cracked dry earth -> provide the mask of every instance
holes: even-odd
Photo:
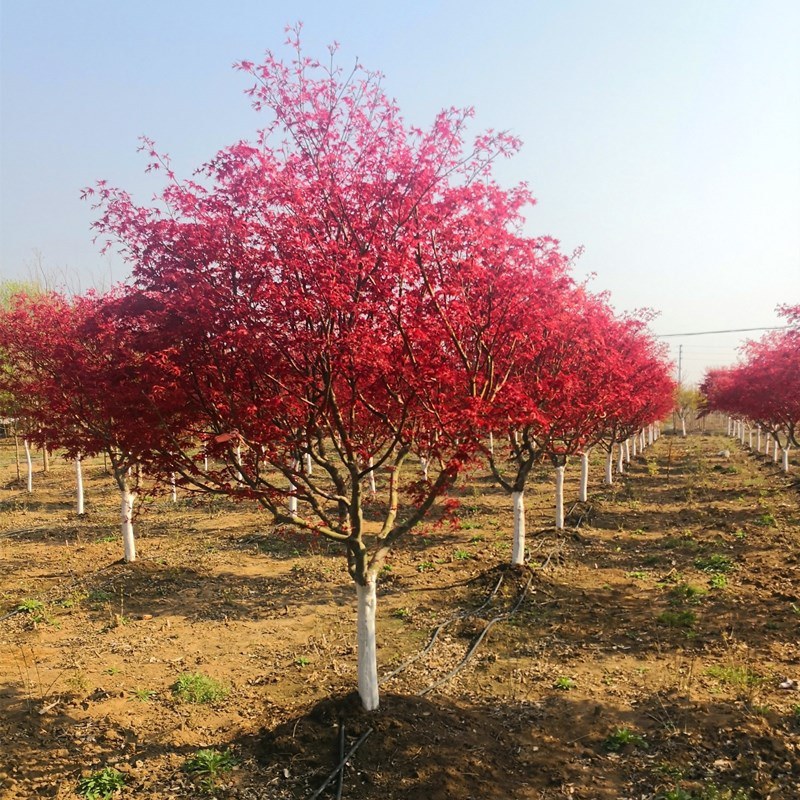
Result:
[[[138,520],[140,561],[120,564],[116,494],[99,461],[86,466],[88,515],[78,520],[71,509],[72,468],[55,457],[28,497],[16,482],[11,442],[0,448],[0,752],[0,798],[76,798],[81,779],[113,766],[125,781],[114,798],[309,798],[338,763],[340,729],[346,750],[371,730],[344,770],[342,798],[391,800],[544,798],[703,800],[796,800],[800,793],[800,509],[796,461],[789,476],[720,435],[697,433],[685,439],[664,436],[609,487],[601,486],[602,466],[594,464],[590,504],[573,506],[565,532],[550,528],[551,483],[545,471],[527,494],[530,570],[509,570],[511,504],[479,468],[459,484],[459,526],[426,524],[395,553],[378,586],[379,670],[386,676],[434,641],[428,652],[383,683],[381,711],[365,715],[351,693],[355,684],[355,592],[336,548],[286,530],[275,531],[256,508],[207,498],[151,499]],[[201,674],[217,680],[224,691],[209,703],[186,703],[173,690],[185,674]],[[236,765],[211,775],[187,771],[186,764],[204,747],[231,754]],[[567,473],[566,496],[577,496],[577,466]],[[436,689],[424,691],[459,666],[460,671]],[[335,797],[336,780],[320,796]]]

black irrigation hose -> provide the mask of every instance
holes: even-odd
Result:
[[[15,530],[8,532],[4,532],[0,533],[0,540],[10,538],[21,535],[29,533],[39,532],[40,531],[47,530],[51,527],[46,525],[32,528]]]
[[[525,586],[514,606],[508,611],[496,616],[489,621],[477,638],[476,638],[463,658],[456,667],[439,680],[417,693],[420,696],[424,696],[453,678],[465,667],[478,647],[489,631],[496,623],[512,616],[518,609],[527,595],[529,589],[533,581],[533,573],[531,573]]]
[[[478,607],[472,610],[459,612],[436,627],[426,647],[379,680],[379,685],[388,681],[428,654],[434,645],[440,633],[453,622],[476,615],[485,608],[487,607],[499,590],[504,580],[505,575],[501,574],[497,582],[485,601]]]
[[[373,728],[370,727],[363,733],[345,756],[341,759],[336,767],[327,777],[324,782],[309,798],[309,800],[316,800],[322,793],[336,776],[342,773],[347,763],[358,749],[373,731]]]
[[[340,718],[339,723],[338,741],[339,747],[339,762],[340,764],[344,762],[345,750],[345,729],[344,720]],[[343,788],[344,769],[342,767],[338,772],[335,800],[341,800],[342,796]]]

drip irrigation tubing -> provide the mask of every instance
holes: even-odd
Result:
[[[439,624],[435,629],[426,647],[379,680],[379,685],[383,684],[402,672],[414,663],[428,654],[433,647],[440,633],[448,626],[454,622],[471,617],[476,615],[490,604],[492,600],[499,590],[504,580],[505,575],[501,574],[494,587],[484,602],[478,607],[474,609],[466,611],[461,611]]]
[[[309,800],[316,800],[333,780],[342,773],[347,763],[373,731],[371,727],[364,732],[346,754],[339,762],[332,772],[328,775],[324,782],[309,798]]]
[[[515,604],[510,610],[492,618],[473,642],[467,652],[458,665],[443,677],[417,693],[420,696],[424,696],[450,680],[458,674],[467,664],[488,632],[496,623],[512,616],[518,610],[525,598],[533,581],[533,573],[531,572],[527,582]]]

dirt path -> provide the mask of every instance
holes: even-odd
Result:
[[[29,499],[19,491],[6,449],[0,457],[0,592],[0,641],[0,798],[75,798],[80,779],[112,766],[125,776],[120,798],[308,798],[335,765],[340,720],[347,748],[371,727],[372,731],[345,770],[344,799],[545,798],[704,800],[796,800],[800,794],[800,689],[780,687],[800,680],[800,509],[796,480],[714,434],[681,439],[663,436],[613,487],[600,486],[601,467],[595,464],[591,504],[573,507],[570,530],[557,535],[549,526],[551,490],[547,474],[528,497],[531,571],[504,570],[510,554],[511,503],[478,471],[461,491],[458,529],[428,523],[393,558],[379,585],[379,669],[385,675],[425,647],[437,625],[447,620],[429,653],[383,685],[381,712],[365,716],[350,693],[355,684],[355,593],[336,549],[286,530],[274,534],[261,513],[220,500],[152,501],[139,521],[140,562],[119,564],[115,494],[99,463],[87,468],[88,516],[78,521],[71,508],[71,467],[57,460]],[[221,695],[207,704],[188,703],[174,693],[176,682],[196,673],[218,681]],[[188,773],[184,765],[205,747],[232,753],[237,766],[214,776]],[[489,624],[490,628],[462,672],[432,692],[419,694],[454,669]],[[577,465],[567,479],[567,496],[577,496]]]

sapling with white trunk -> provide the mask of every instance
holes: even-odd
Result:
[[[607,445],[606,452],[604,482],[605,485],[613,485],[613,450],[614,446],[612,441]]]
[[[78,516],[82,516],[85,513],[84,508],[84,488],[82,466],[82,460],[80,455],[75,458],[76,484],[76,512]]]
[[[24,437],[23,442],[25,453],[27,468],[26,489],[28,493],[33,493],[33,468],[30,444],[28,439]]]
[[[555,526],[556,530],[563,530],[564,526],[564,478],[566,466],[566,459],[555,461],[554,467],[555,471]]]
[[[584,451],[580,453],[580,461],[581,465],[579,489],[579,502],[588,502],[588,488],[589,466],[589,451]]]

